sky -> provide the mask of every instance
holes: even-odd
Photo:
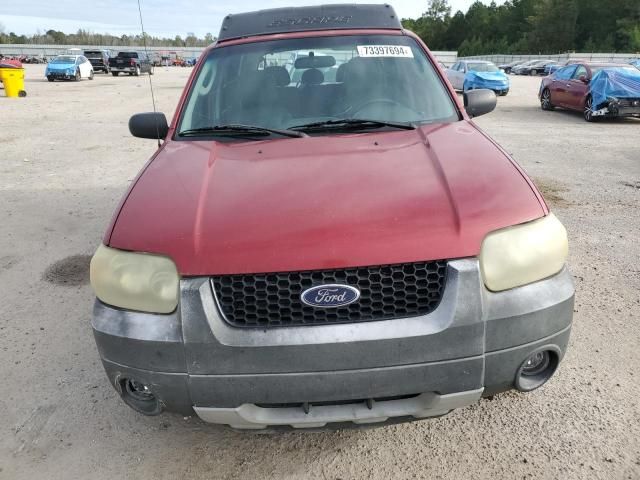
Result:
[[[109,33],[114,35],[133,34],[140,33],[137,4],[136,0],[27,0],[18,2],[4,0],[0,2],[0,23],[6,32],[29,35],[51,29],[62,31],[66,33],[74,33],[80,28],[99,33]],[[208,31],[217,36],[223,17],[229,13],[237,13],[268,8],[333,3],[339,3],[346,0],[271,0],[267,2],[256,0],[229,1],[209,0],[141,0],[145,29],[150,35],[173,38],[177,35],[185,36],[190,31],[202,38]],[[417,18],[427,9],[427,0],[389,0],[401,18]],[[466,11],[474,0],[449,0],[453,12],[460,10]],[[380,0],[347,0],[352,3],[375,3]]]

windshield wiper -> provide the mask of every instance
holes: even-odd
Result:
[[[362,129],[388,127],[409,130],[413,130],[417,128],[415,124],[408,122],[402,122],[382,121],[366,119],[349,118],[351,119],[339,119],[316,122],[290,127],[290,130],[302,130],[306,131],[317,130],[342,129]]]
[[[309,137],[305,133],[291,130],[269,128],[265,127],[239,124],[231,124],[227,125],[221,125],[206,127],[201,127],[182,131],[178,133],[178,136],[193,136],[220,135],[234,135],[239,134],[260,135],[277,134],[282,136],[299,138],[302,137]]]

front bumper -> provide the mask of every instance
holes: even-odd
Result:
[[[498,82],[482,82],[480,83],[472,83],[468,86],[467,90],[480,89],[488,89],[493,91],[497,95],[504,95],[508,94],[510,87],[509,83]]]
[[[48,78],[51,77],[57,80],[66,80],[75,79],[75,72],[73,73],[68,73],[64,71],[48,71],[45,76]]]
[[[94,334],[107,375],[122,395],[121,380],[129,377],[150,386],[165,410],[200,416],[204,420],[245,429],[278,426],[314,428],[341,422],[364,424],[438,416],[478,400],[482,396],[513,388],[517,370],[533,351],[549,348],[562,358],[568,341],[573,313],[574,285],[566,269],[552,278],[504,292],[492,293],[484,289],[476,259],[449,261],[447,286],[440,306],[431,314],[419,317],[353,324],[295,327],[264,330],[231,328],[219,315],[207,277],[181,280],[181,300],[177,312],[166,316],[123,311],[96,302],[93,320]]]
[[[593,116],[622,117],[631,117],[640,116],[640,99],[634,98],[632,99],[624,99],[620,100],[614,99],[610,100],[599,105],[597,109],[593,112]]]

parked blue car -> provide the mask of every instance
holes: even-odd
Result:
[[[52,82],[56,80],[71,80],[80,81],[83,77],[93,81],[94,73],[93,66],[85,56],[79,55],[59,55],[48,63],[45,71],[45,75],[48,81]]]
[[[465,91],[476,89],[488,89],[492,90],[499,95],[507,95],[510,88],[510,81],[506,74],[491,62],[486,61],[466,60],[461,60],[445,71],[447,77],[455,89]]]
[[[639,69],[640,69],[640,58],[638,59],[636,59],[629,62],[629,64],[634,66]]]

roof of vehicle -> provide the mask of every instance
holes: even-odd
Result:
[[[584,64],[590,67],[597,67],[601,68],[612,67],[624,67],[629,65],[624,63],[610,62],[590,62],[587,61],[583,62],[578,62]]]
[[[474,63],[489,64],[493,64],[493,62],[481,60],[462,60],[463,62],[468,63]]]
[[[402,29],[402,25],[393,8],[387,4],[365,4],[361,5],[349,4],[326,5],[303,7],[270,9],[233,15],[227,15],[224,20],[217,41],[223,41],[251,36],[318,30],[355,29],[361,28],[376,29]]]

